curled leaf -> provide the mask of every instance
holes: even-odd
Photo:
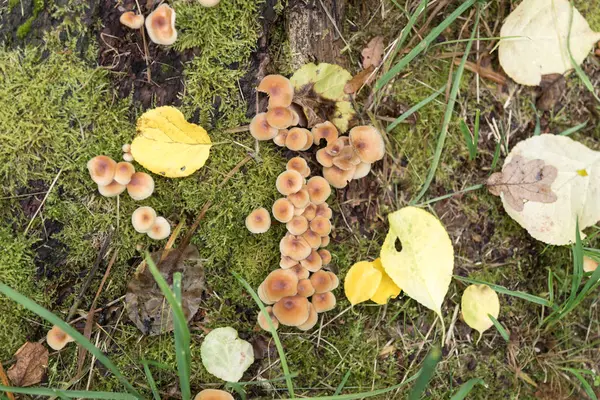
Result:
[[[7,372],[7,376],[13,384],[18,387],[25,387],[35,385],[41,382],[45,375],[48,366],[49,354],[47,349],[42,344],[35,342],[27,342],[18,349],[14,356],[17,361],[14,365],[9,368]]]
[[[356,305],[369,299],[374,296],[382,280],[382,273],[374,266],[373,262],[361,261],[352,266],[346,275],[344,283],[344,290],[346,296],[352,305]]]
[[[497,293],[487,285],[471,285],[465,289],[461,301],[462,315],[464,320],[467,325],[481,333],[493,326],[493,323],[488,314],[497,319],[499,314],[499,299]]]
[[[392,298],[396,298],[400,294],[401,290],[393,281],[385,271],[381,262],[381,258],[377,258],[373,263],[374,268],[378,270],[382,273],[382,278],[380,283],[375,293],[369,298],[374,302],[381,305],[386,304]]]
[[[201,346],[201,354],[202,362],[208,372],[221,379],[228,382],[237,382],[242,378],[243,374],[254,361],[254,353],[252,345],[248,342],[239,338],[236,330],[230,327],[223,327],[212,330],[205,338]]]
[[[363,58],[363,68],[367,69],[371,66],[376,67],[382,62],[384,51],[384,38],[381,36],[377,36],[370,40],[366,47],[362,50],[361,54]]]

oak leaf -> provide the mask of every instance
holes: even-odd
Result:
[[[362,51],[363,63],[363,68],[366,69],[372,66],[377,67],[382,62],[384,51],[384,38],[381,36],[377,36],[372,39]]]
[[[35,385],[41,382],[45,375],[48,364],[49,354],[47,349],[42,344],[34,342],[27,342],[18,349],[14,356],[17,361],[12,367],[7,370],[7,375],[12,383],[18,387],[25,387]]]

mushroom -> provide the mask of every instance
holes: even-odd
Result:
[[[266,299],[277,302],[284,297],[293,296],[297,294],[297,290],[298,278],[295,272],[290,269],[278,269],[271,272],[264,281],[261,286],[263,287],[263,292]]]
[[[293,170],[288,170],[281,173],[277,178],[276,183],[276,187],[278,191],[282,194],[287,196],[287,195],[298,192],[302,187],[304,183],[304,178],[297,171]]]
[[[307,183],[307,188],[311,203],[318,205],[324,203],[328,199],[331,194],[331,188],[329,184],[325,178],[318,176],[316,176],[309,179]]]
[[[329,235],[321,237],[321,247],[327,247],[330,242],[330,236]]]
[[[288,107],[291,105],[294,93],[294,88],[291,82],[286,78],[280,75],[267,75],[262,80],[258,86],[257,91],[269,94],[269,108],[274,107]]]
[[[308,130],[304,130],[305,133],[307,137],[307,139],[306,143],[304,147],[299,150],[301,151],[305,151],[311,148],[314,142],[313,134]]]
[[[299,236],[290,235],[286,235],[280,242],[280,250],[283,255],[291,258],[297,261],[304,259],[309,255],[311,251],[311,247],[303,237]]]
[[[583,268],[584,272],[594,272],[598,266],[598,262],[595,260],[587,256],[583,256]]]
[[[282,256],[280,260],[280,264],[279,264],[282,269],[287,269],[291,268],[297,264],[298,264],[298,261],[286,256]]]
[[[339,284],[339,278],[333,272],[329,271],[327,271],[327,272],[331,279],[333,286],[332,285],[332,290],[334,290],[338,288]]]
[[[94,182],[101,186],[105,186],[110,184],[113,181],[115,173],[117,163],[109,157],[102,155],[93,158],[88,161],[87,166],[90,176]]]
[[[309,303],[309,316],[306,322],[296,327],[302,331],[306,331],[311,329],[315,326],[318,321],[318,315],[315,308],[312,304],[313,303]]]
[[[269,213],[266,209],[261,207],[252,211],[245,219],[245,223],[247,228],[251,233],[256,234],[264,233],[268,231],[271,225],[271,219]]]
[[[324,203],[317,205],[316,214],[316,216],[321,216],[330,219],[332,218],[332,211],[328,204],[327,203]]]
[[[98,186],[98,190],[101,195],[105,197],[114,197],[119,195],[125,191],[126,187],[125,185],[122,185],[115,181],[113,181],[109,184],[104,186],[100,185]]]
[[[127,11],[121,15],[119,20],[122,25],[126,26],[131,29],[140,29],[144,24],[144,16],[136,14],[132,11]]]
[[[371,165],[372,164],[368,163],[360,162],[356,167],[354,174],[352,178],[353,180],[360,179],[366,176],[367,176],[371,169]]]
[[[195,396],[194,400],[234,400],[234,398],[231,394],[227,392],[222,390],[212,389],[205,389],[200,392]],[[205,1],[207,0],[202,0]]]
[[[152,42],[162,45],[171,45],[177,40],[177,32],[175,28],[175,20],[176,14],[174,10],[166,4],[163,3],[159,6],[151,13],[148,16],[145,21],[146,30]]]
[[[259,311],[257,319],[257,321],[259,325],[262,329],[266,331],[270,331],[271,330],[267,319],[262,311]],[[272,312],[272,308],[273,307],[270,306],[266,307],[267,314],[268,313],[272,323],[275,330],[277,330],[279,326],[279,322]]]
[[[285,146],[291,150],[297,151],[301,151],[305,147],[309,141],[309,131],[303,128],[297,127],[290,129],[287,135],[285,142]]]
[[[357,165],[361,163],[361,160],[357,154],[352,146],[345,146],[340,152],[337,156],[333,157],[333,165],[343,170],[349,170],[351,169],[355,171]]]
[[[340,153],[346,145],[346,141],[347,137],[339,137],[339,138],[334,141],[334,142],[330,144],[324,149],[330,156],[334,157],[340,154]]]
[[[317,249],[322,245],[322,241],[321,236],[310,229],[308,229],[302,236],[303,239],[308,243],[312,250],[313,249]]]
[[[332,228],[331,223],[329,219],[321,216],[316,216],[310,223],[310,229],[314,232],[322,237],[330,234]]]
[[[198,0],[199,4],[205,7],[213,7],[219,4],[220,0]]]
[[[120,162],[116,164],[115,175],[113,180],[122,185],[127,185],[131,180],[131,178],[135,172],[135,169],[132,163],[126,162]]]
[[[133,227],[137,232],[142,233],[147,233],[152,228],[155,223],[157,216],[156,211],[151,207],[147,206],[143,206],[136,209],[132,214],[131,220]]]
[[[303,324],[308,320],[310,312],[309,305],[307,298],[300,296],[293,296],[291,297],[284,297],[273,306],[273,312],[281,324],[289,326],[298,326]]]
[[[273,139],[279,134],[279,130],[268,123],[266,116],[267,114],[263,112],[255,115],[251,122],[249,126],[249,130],[252,136],[259,141],[263,141]]]
[[[352,180],[355,170],[355,168],[347,170],[343,170],[335,166],[330,167],[323,167],[323,176],[329,183],[332,187],[339,189],[346,187],[349,181]]]
[[[286,166],[286,170],[295,170],[301,174],[304,178],[307,178],[310,174],[311,172],[306,161],[306,160],[301,157],[297,156],[292,158],[287,162]]]
[[[125,153],[130,153],[131,151],[131,144],[127,143],[122,146],[122,151]]]
[[[372,126],[358,126],[351,129],[349,134],[350,142],[359,156],[361,161],[367,163],[372,163],[382,159],[385,154],[385,144],[382,136],[378,130]]]
[[[271,107],[266,113],[266,119],[270,126],[274,127],[278,129],[283,129],[287,128],[293,124],[294,117],[290,109],[286,107]]]
[[[294,216],[294,206],[288,199],[284,198],[280,198],[273,203],[272,209],[273,217],[278,221],[282,223],[286,223],[290,221]]]
[[[303,208],[299,208],[295,207],[294,210],[294,216],[300,216],[304,213],[305,209],[305,207]]]
[[[308,221],[310,221],[316,217],[316,213],[317,207],[315,204],[311,203],[309,203],[304,210],[302,214]]]
[[[305,268],[311,272],[315,272],[320,270],[322,267],[323,263],[321,258],[317,251],[313,249],[309,255],[305,259],[300,261],[300,264]]]
[[[273,141],[277,146],[281,147],[285,147],[285,141],[287,137],[288,131],[287,129],[280,129],[277,134],[273,139]]]
[[[314,288],[311,283],[310,279],[301,279],[298,281],[297,292],[298,296],[308,297],[312,296],[315,292]]]
[[[290,270],[295,273],[298,279],[298,280],[307,279],[308,279],[310,275],[310,271],[302,266],[302,265],[298,263],[299,264],[294,265]]]
[[[130,182],[127,185],[127,189],[128,193],[132,199],[138,201],[143,200],[151,196],[154,190],[154,181],[152,177],[148,174],[143,172],[137,172],[132,175]]]
[[[148,237],[154,240],[162,240],[170,236],[171,231],[171,227],[168,221],[163,217],[157,217],[154,223],[150,229],[147,233]]]
[[[328,250],[324,249],[319,249],[318,252],[322,260],[323,265],[328,265],[331,261],[332,257],[330,252]]]
[[[330,155],[326,147],[322,149],[319,149],[316,153],[316,159],[319,164],[325,167],[332,167],[333,165],[333,156]]]
[[[48,331],[46,338],[47,344],[54,350],[60,350],[64,348],[67,344],[74,341],[74,339],[66,333],[60,328],[55,325]]]
[[[264,281],[258,288],[257,293],[259,297],[262,302],[268,305],[274,304],[276,302],[275,301],[271,299],[266,295],[264,287]]]
[[[310,204],[310,200],[309,193],[306,187],[304,187],[298,191],[287,196],[287,199],[293,204],[296,209],[304,209]]]
[[[286,227],[289,233],[297,236],[302,234],[308,230],[309,223],[305,217],[301,216],[294,216],[290,221],[286,223]]]
[[[310,280],[317,294],[322,293],[328,292],[333,290],[334,283],[328,273],[329,271],[319,270],[310,275]]]
[[[290,107],[290,110],[292,114],[293,119],[292,120],[291,126],[297,126],[300,122],[300,116],[296,110],[294,108]]]
[[[312,296],[312,304],[317,312],[318,313],[329,311],[335,308],[336,303],[336,299],[332,292],[326,292],[324,293],[319,293]]]
[[[123,154],[123,160],[127,162],[133,162],[134,159],[132,154],[129,152],[127,152]]]
[[[317,124],[312,128],[312,132],[314,139],[314,144],[319,145],[321,139],[325,139],[328,145],[336,141],[339,135],[338,131],[335,125],[331,121],[327,121],[322,123]]]

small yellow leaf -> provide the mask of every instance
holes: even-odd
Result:
[[[380,284],[382,278],[382,274],[379,270],[375,268],[372,262],[365,261],[361,261],[352,266],[346,275],[344,283],[344,288],[346,296],[352,305],[355,305],[371,298],[375,293]]]
[[[463,318],[466,324],[481,333],[493,326],[493,322],[488,315],[489,314],[498,319],[500,305],[498,296],[496,292],[488,286],[483,285],[471,285],[465,289],[462,297],[461,304]]]
[[[147,169],[162,176],[174,178],[189,176],[203,166],[208,158],[211,146],[211,140],[206,131],[200,126],[187,122],[183,114],[176,108],[169,106],[164,106],[145,112],[137,121],[137,135],[131,145],[131,152],[135,160]]]
[[[390,298],[396,298],[400,294],[401,290],[392,280],[387,274],[384,269],[380,258],[377,258],[373,263],[374,267],[382,273],[382,278],[380,284],[375,293],[370,299],[376,303],[382,305],[387,303]]]

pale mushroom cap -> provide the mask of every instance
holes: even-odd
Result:
[[[351,129],[349,135],[351,144],[354,148],[363,163],[372,163],[382,159],[385,154],[385,144],[382,135],[377,129],[372,126],[358,126]]]
[[[294,206],[297,209],[305,209],[309,205],[310,201],[309,193],[307,188],[301,188],[298,192],[288,195],[287,198]]]
[[[295,207],[294,210],[294,216],[300,216],[304,213],[305,209],[306,208],[299,208]]]
[[[270,331],[270,327],[267,319],[262,311],[259,311],[257,318],[257,321],[259,325],[262,329],[266,331]],[[273,313],[271,305],[270,306],[266,307],[267,314],[268,313],[275,330],[277,330],[279,326],[279,322]]]
[[[123,154],[123,160],[127,162],[133,162],[134,159],[132,154],[128,152],[127,152]]]
[[[262,302],[268,305],[274,304],[275,302],[276,301],[268,297],[265,291],[264,286],[264,281],[258,288],[257,293],[259,297]]]
[[[298,263],[290,269],[293,273],[294,272],[299,280],[306,279],[308,279],[310,275],[310,271],[302,266],[302,265]]]
[[[305,258],[309,255],[311,251],[311,247],[304,238],[300,236],[288,235],[281,239],[280,244],[280,250],[282,254],[291,258],[297,261],[299,261]]]
[[[309,176],[311,172],[306,160],[304,158],[297,156],[298,157],[294,157],[287,162],[286,167],[287,170],[295,170],[298,172],[305,178]]]
[[[233,396],[229,393],[225,391],[221,390],[213,389],[205,389],[200,392],[195,396],[194,400],[235,400]],[[208,1],[204,0],[202,1]]]
[[[286,138],[285,144],[288,149],[296,151],[301,151],[307,144],[309,140],[309,131],[303,128],[296,127],[291,129],[290,129]]]
[[[598,262],[591,258],[586,256],[584,256],[583,261],[583,268],[584,272],[594,272],[598,266]]]
[[[307,189],[309,194],[310,200],[313,204],[318,205],[324,203],[328,199],[331,194],[331,188],[329,184],[325,178],[318,176],[316,176],[309,179],[307,183]]]
[[[328,204],[326,203],[322,203],[317,206],[316,212],[316,216],[321,216],[330,219],[332,218],[332,211]]]
[[[122,161],[116,164],[115,175],[113,180],[122,185],[126,185],[130,182],[132,177],[135,172],[135,167],[131,163]]]
[[[294,88],[290,80],[280,75],[266,75],[257,87],[258,92],[263,92],[269,94],[269,107],[289,107],[292,103],[294,92]]]
[[[171,45],[177,40],[177,32],[175,28],[175,21],[176,15],[174,10],[166,4],[163,3],[147,16],[145,23],[146,29],[152,42],[162,45]]]
[[[287,230],[293,235],[301,235],[308,230],[309,223],[305,217],[301,216],[294,216],[286,225]]]
[[[122,146],[122,151],[125,153],[130,153],[131,151],[131,144],[127,143]]]
[[[199,4],[205,7],[213,7],[219,4],[220,2],[220,0],[198,0]]]
[[[345,170],[340,169],[334,166],[332,167],[323,167],[323,176],[329,183],[332,187],[339,189],[345,188],[354,175],[355,169]]]
[[[88,161],[87,166],[88,170],[93,181],[99,185],[104,186],[109,185],[113,181],[117,163],[109,157],[102,155],[93,158]]]
[[[291,268],[297,264],[299,262],[287,256],[282,256],[280,260],[280,264],[279,264],[282,269],[287,269]]]
[[[333,165],[343,170],[351,170],[349,169],[355,170],[357,166],[362,162],[360,158],[352,146],[345,146],[342,150],[337,156],[333,157]]]
[[[314,203],[309,203],[304,210],[303,214],[302,215],[309,221],[310,221],[316,217],[317,205],[313,204]]]
[[[152,227],[156,221],[157,215],[155,211],[152,207],[147,206],[143,206],[136,209],[132,214],[131,218],[132,224],[135,230],[140,233],[147,233]]]
[[[305,278],[306,279],[300,279],[298,282],[297,290],[297,294],[304,297],[308,297],[312,296],[315,292],[314,288],[310,280]]]
[[[278,135],[279,131],[277,128],[271,126],[268,122],[266,117],[266,113],[259,113],[254,116],[249,126],[249,130],[252,136],[259,141],[263,141],[273,139]]]
[[[284,198],[280,198],[273,203],[272,209],[273,217],[278,221],[283,223],[287,223],[293,218],[294,214],[294,206],[288,199]]]
[[[305,132],[307,136],[307,140],[305,145],[304,147],[299,150],[301,151],[305,151],[309,149],[313,146],[314,140],[312,132],[308,130],[303,131]]]
[[[288,131],[287,129],[280,129],[277,134],[273,139],[273,141],[277,146],[281,147],[285,147],[285,141],[287,137]]]
[[[145,19],[143,15],[138,15],[131,11],[127,11],[120,16],[120,23],[125,26],[132,29],[140,29],[144,24]]]
[[[310,229],[314,232],[322,237],[330,234],[332,228],[331,223],[329,219],[321,216],[316,216],[310,223]]]
[[[287,196],[287,195],[298,192],[302,187],[304,183],[304,178],[297,171],[293,170],[289,170],[281,173],[277,178],[276,183],[276,187],[278,191],[282,194]]]
[[[126,187],[127,186],[117,183],[119,182],[114,181],[109,184],[104,186],[100,185],[98,186],[98,190],[101,195],[105,197],[114,197],[119,195],[125,191]]]
[[[331,253],[328,250],[324,249],[319,249],[318,252],[322,260],[324,266],[330,263],[332,259]]]
[[[315,145],[319,145],[321,139],[325,139],[328,145],[331,144],[337,140],[339,133],[335,125],[329,121],[325,121],[327,122],[316,124],[312,129],[313,136]]]
[[[316,159],[319,164],[325,167],[332,167],[333,165],[333,156],[332,156],[328,153],[326,148],[322,148],[324,149],[319,149],[316,153]]]
[[[345,137],[340,137],[323,149],[328,153],[326,154],[328,154],[333,157],[339,155],[343,149],[346,145],[346,141],[349,141],[348,136],[343,136]]]
[[[267,111],[266,116],[267,121],[269,125],[278,129],[283,129],[287,128],[293,124],[294,117],[290,109],[286,107],[272,107]]]
[[[308,243],[312,250],[313,249],[318,249],[322,244],[322,240],[321,236],[313,231],[309,228],[302,236],[303,239]]]
[[[303,260],[300,261],[300,264],[311,272],[315,272],[320,270],[322,267],[323,263],[321,258],[318,252],[314,249],[313,249],[309,255],[308,257]]]
[[[331,291],[333,289],[334,283],[329,275],[328,271],[320,270],[315,272],[310,276],[310,280],[317,294]]]
[[[148,237],[154,240],[162,240],[170,236],[171,231],[171,227],[168,221],[164,217],[158,216],[153,225],[147,233]]]
[[[330,277],[333,284],[332,290],[334,290],[338,288],[339,286],[339,279],[337,276],[337,275],[330,271],[326,272],[328,273]]]
[[[309,316],[306,322],[305,322],[297,327],[299,329],[303,331],[306,331],[311,329],[317,324],[318,320],[318,314],[312,303],[309,303]]]
[[[268,231],[271,225],[271,220],[269,212],[264,208],[261,207],[252,211],[246,218],[245,223],[248,230],[252,233],[257,234],[264,233]]]
[[[132,176],[127,188],[128,193],[132,199],[138,201],[143,200],[151,196],[154,190],[154,181],[152,177],[148,174],[143,172],[135,172]]]
[[[274,301],[278,301],[284,297],[293,296],[297,294],[297,288],[298,278],[295,272],[290,269],[278,269],[271,272],[264,281],[262,285],[266,299]]]
[[[352,179],[357,180],[355,179],[360,179],[368,175],[371,170],[371,164],[362,162],[361,163],[357,165],[353,176]]]
[[[327,247],[330,242],[330,236],[329,235],[321,237],[321,247]]]
[[[319,293],[312,296],[312,303],[318,313],[329,311],[335,308],[336,303],[336,299],[332,292],[327,292],[325,293]]]
[[[300,296],[294,296],[292,297],[284,297],[273,306],[273,312],[281,324],[289,326],[298,326],[303,324],[308,320],[310,313],[309,304],[307,298]]]
[[[64,348],[67,344],[74,341],[74,339],[64,332],[62,329],[55,325],[48,332],[46,337],[47,343],[53,350],[60,350]]]
[[[292,126],[296,126],[298,125],[300,121],[300,117],[298,113],[292,108],[290,108],[290,110],[292,114],[293,119],[291,125]]]

